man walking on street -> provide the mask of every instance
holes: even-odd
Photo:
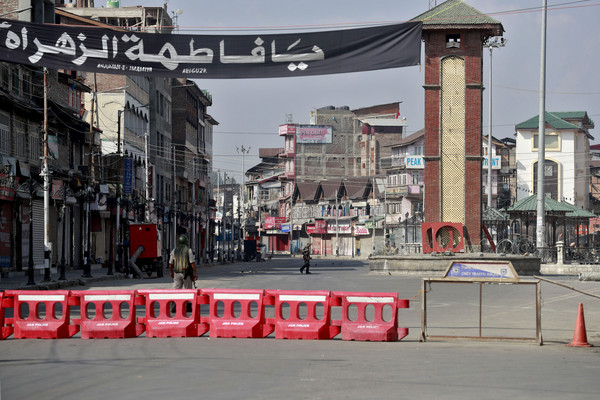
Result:
[[[170,253],[169,266],[170,272],[174,282],[173,289],[179,289],[183,288],[187,289],[191,289],[193,285],[193,282],[197,280],[197,273],[193,251],[188,245],[188,240],[186,235],[179,235],[176,248]]]
[[[306,267],[306,274],[311,274],[310,270],[309,272],[310,267],[310,263],[311,255],[310,257],[311,251],[311,243],[309,243],[303,248],[302,252],[304,263],[302,267],[300,269],[300,273],[304,273],[303,272]]]

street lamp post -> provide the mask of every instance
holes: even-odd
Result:
[[[487,185],[488,189],[487,204],[488,209],[492,207],[492,53],[494,48],[500,48],[505,46],[506,42],[505,38],[500,39],[496,38],[492,40],[491,38],[485,42],[485,46],[489,48],[490,55],[489,70],[489,83],[488,122],[488,168]]]
[[[545,235],[545,199],[544,176],[545,152],[545,126],[546,122],[545,118],[546,98],[546,48],[547,14],[547,0],[543,0],[542,28],[541,33],[540,77],[539,106],[538,135],[538,144],[537,187],[537,198],[536,239],[536,247],[541,250],[545,248],[546,244]]]

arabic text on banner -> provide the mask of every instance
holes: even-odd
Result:
[[[148,33],[66,25],[36,24],[12,20],[0,19],[0,60],[21,64],[43,67],[124,75],[165,76],[216,79],[286,77],[331,74],[385,69],[417,65],[420,61],[422,22],[413,22],[356,29],[286,34],[226,35],[188,35]]]

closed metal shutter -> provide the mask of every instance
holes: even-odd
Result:
[[[33,200],[33,214],[32,212],[33,220],[33,252],[34,268],[44,268],[44,204],[43,200]]]

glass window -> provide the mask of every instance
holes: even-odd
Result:
[[[556,133],[545,133],[545,150],[554,151],[560,151],[560,136]],[[539,136],[537,133],[533,135],[533,144],[532,151],[538,151]]]

